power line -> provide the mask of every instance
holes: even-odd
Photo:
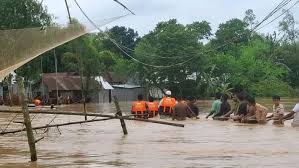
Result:
[[[260,30],[268,25],[272,23],[283,15],[289,11],[295,6],[299,3],[299,0],[297,1],[290,7],[281,14],[269,22],[264,25],[258,29],[256,30]]]
[[[253,32],[255,30],[267,20],[271,17],[281,9],[292,1],[293,0],[284,0],[280,2],[277,7],[272,10],[267,16],[266,14],[266,17],[251,30]]]
[[[196,56],[193,57],[185,61],[180,63],[174,64],[167,66],[159,66],[145,63],[135,58],[129,54],[122,48],[120,44],[117,43],[114,39],[110,38],[108,34],[104,32],[91,20],[78,3],[77,0],[74,0],[74,1],[82,13],[96,29],[103,33],[110,41],[126,55],[136,62],[137,62],[143,65],[148,66],[155,68],[166,68],[173,67],[178,65],[182,65],[196,58]],[[250,31],[251,33],[255,30],[263,23],[271,17],[281,9],[292,1],[293,0],[285,0],[281,1],[279,5],[278,5],[259,23],[252,29]],[[229,44],[233,43],[235,39],[229,41],[224,43],[224,44],[217,47],[215,48],[218,49],[228,45]],[[239,39],[243,36],[247,34],[248,33],[243,33],[237,38]],[[204,52],[207,53],[211,52],[214,50],[212,50]],[[129,49],[132,51],[133,51],[133,49]]]
[[[285,6],[289,4],[292,0],[284,0],[280,2],[269,14],[265,16],[263,20],[259,23],[252,29],[249,31],[252,33],[254,31],[267,20],[271,17],[281,9]],[[165,59],[170,59],[179,58],[177,57],[164,57],[156,55],[155,54],[154,57]],[[133,52],[136,50],[127,47],[123,45],[118,45],[124,49],[126,49],[130,51],[134,51]],[[228,42],[230,43],[223,43],[225,44],[218,47],[215,48],[217,49],[221,48],[223,47],[233,42],[233,41]],[[244,35],[246,35],[246,33],[242,34],[241,34],[239,38],[238,36],[238,39]],[[144,55],[147,56],[153,56],[153,55]]]
[[[190,61],[196,57],[194,55],[194,57],[187,60],[183,62],[170,65],[166,66],[159,66],[145,63],[135,58],[129,54],[121,47],[120,46],[115,40],[109,37],[109,33],[108,35],[107,33],[102,31],[89,17],[84,11],[81,7],[77,1],[78,0],[74,0],[74,1],[82,13],[96,29],[104,34],[110,41],[126,55],[136,62],[137,62],[143,65],[155,68],[168,68],[180,65],[182,65]]]
[[[133,15],[135,15],[135,13],[128,8],[122,3],[117,0],[112,0],[114,1],[123,7],[125,7],[123,8],[127,10]]]

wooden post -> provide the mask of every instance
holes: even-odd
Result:
[[[32,129],[30,117],[28,107],[28,100],[26,96],[25,95],[25,91],[24,87],[23,80],[19,75],[17,78],[18,87],[19,99],[22,106],[22,109],[24,121],[24,126],[25,124],[27,134],[28,142],[30,150],[31,157],[31,161],[35,161],[37,160],[37,156],[35,144],[35,140]]]
[[[120,108],[118,100],[116,96],[114,96],[114,102],[116,107],[117,113],[116,111],[116,116],[122,116],[122,112]],[[127,135],[128,134],[126,126],[124,119],[120,119],[121,126],[123,130],[124,135]]]
[[[112,91],[113,90],[109,89],[109,103],[113,102],[112,101]]]

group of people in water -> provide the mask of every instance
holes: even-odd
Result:
[[[148,102],[144,101],[143,96],[142,94],[138,95],[138,100],[132,103],[131,113],[137,118],[151,118],[155,117],[159,115],[161,119],[162,118],[167,118],[171,117],[174,120],[184,120],[187,118],[198,118],[197,116],[199,115],[199,111],[198,107],[194,104],[196,102],[194,101],[186,101],[181,99],[177,100],[175,98],[171,97],[171,91],[166,91],[164,96],[161,100],[160,102],[155,102],[153,97],[150,96],[148,99],[149,100]]]
[[[295,119],[294,120],[292,125],[299,124],[299,103],[295,105],[295,106],[291,112],[285,115],[285,110],[283,104],[281,103],[280,96],[276,95],[272,97],[273,103],[273,109],[270,110],[260,104],[258,104],[253,96],[246,95],[242,93],[236,93],[231,96],[227,94],[217,93],[215,95],[215,99],[213,103],[209,114],[204,118],[209,119],[207,118],[211,117],[215,120],[221,120],[223,121],[231,119],[234,121],[244,123],[257,123],[262,124],[267,123],[267,121],[273,120],[273,124],[283,124],[285,120]],[[162,118],[170,117],[174,120],[184,120],[187,118],[194,118],[199,119],[199,108],[195,105],[195,101],[193,100],[186,101],[181,99],[176,100],[175,98],[171,97],[171,91],[166,91],[164,96],[159,103],[154,101],[154,97],[149,97],[149,101],[147,102],[143,100],[143,95],[138,95],[138,101],[133,102],[131,112],[135,117],[140,118],[150,118],[155,117],[158,115]],[[233,102],[230,104],[228,100],[231,98]],[[268,116],[268,112],[272,112],[272,114]]]

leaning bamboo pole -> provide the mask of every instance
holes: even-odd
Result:
[[[118,100],[116,96],[114,96],[114,101],[116,108],[116,116],[118,116],[122,117],[122,112],[120,108]],[[124,119],[120,119],[121,126],[124,134],[125,135],[129,134],[128,133]]]
[[[80,124],[94,122],[100,121],[104,121],[114,119],[112,118],[101,118],[103,119],[98,119],[79,121],[65,123],[57,124],[48,125],[35,127],[32,127],[32,130],[44,129],[45,128],[58,127],[70,125]],[[26,131],[26,128],[23,129],[13,130],[12,131],[0,132],[0,135],[11,134],[17,133],[20,132]]]
[[[153,123],[167,125],[179,127],[184,127],[184,124],[175,123],[171,122],[163,121],[148,119],[135,118],[131,118],[128,116],[118,116],[106,114],[92,113],[88,113],[86,114],[81,112],[67,111],[46,111],[36,110],[32,110],[28,112],[34,114],[49,114],[66,115],[79,116],[83,116],[88,115],[86,116],[103,117],[109,117],[115,119],[133,120],[138,121]],[[8,109],[3,109],[5,110],[0,110],[0,113],[23,113],[19,110],[15,110],[17,109],[12,110]]]
[[[25,91],[24,87],[23,80],[19,75],[17,78],[17,79],[19,95],[19,98],[22,105],[22,109],[24,121],[25,128],[23,129],[26,130],[27,134],[28,142],[30,150],[31,157],[31,161],[35,161],[37,160],[37,156],[35,144],[35,140],[34,135],[32,129],[30,117],[28,107],[28,100],[26,96],[25,95]]]

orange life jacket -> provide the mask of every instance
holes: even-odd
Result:
[[[149,116],[150,118],[156,116],[158,113],[158,103],[156,102],[147,102],[149,112],[150,112]]]
[[[161,106],[162,108],[162,112],[165,113],[166,113],[166,109],[169,109],[169,112],[167,113],[173,113],[173,109],[176,104],[176,102],[175,98],[168,97],[164,97],[162,100]]]
[[[146,102],[144,101],[136,101],[132,103],[132,108],[131,110],[132,114],[139,115],[143,115],[145,113],[147,109],[146,108]]]

